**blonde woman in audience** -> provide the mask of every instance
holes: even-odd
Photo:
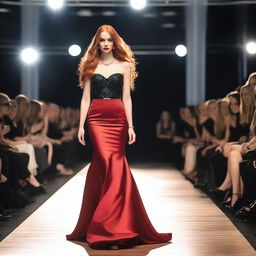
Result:
[[[224,99],[215,100],[211,101],[208,103],[209,115],[212,121],[213,122],[212,127],[207,127],[208,125],[206,127],[211,136],[211,144],[206,147],[201,151],[201,155],[204,157],[206,156],[207,152],[211,149],[217,148],[219,145],[223,145],[229,141],[230,133],[230,128],[231,116],[229,111],[228,102],[226,98],[222,98]]]
[[[18,106],[17,113],[15,119],[15,121],[17,125],[18,130],[18,134],[15,139],[16,140],[25,140],[27,139],[28,131],[28,119],[30,115],[30,103],[28,99],[25,95],[21,94],[20,94],[15,97],[15,101],[17,102]]]
[[[33,145],[24,140],[18,139],[20,140],[15,141],[16,136],[19,134],[17,123],[14,121],[17,114],[18,108],[16,101],[10,99],[7,94],[1,93],[0,94],[0,117],[4,119],[6,125],[8,125],[8,131],[3,138],[4,143],[15,147],[18,151],[19,152],[27,153],[29,156],[28,169],[32,175],[37,175],[37,169],[38,165],[36,161],[35,153]],[[5,105],[7,106],[8,103],[8,108],[4,107],[4,108],[1,107]]]
[[[239,165],[243,159],[250,152],[256,150],[256,112],[254,112],[253,118],[250,125],[250,129],[249,142],[245,142],[239,145],[232,145],[227,157],[228,157],[228,165],[226,177],[223,183],[217,188],[213,192],[214,195],[219,198],[224,197],[232,188],[232,196],[226,200],[227,207],[233,210],[237,210],[241,205],[241,198],[243,194],[243,183],[239,171]],[[256,94],[256,82],[254,88],[250,88],[251,92],[252,93]],[[250,86],[246,85],[245,87],[247,88]]]
[[[47,135],[48,129],[48,124],[49,120],[48,115],[47,108],[45,107],[43,102],[36,100],[32,100],[30,104],[31,104],[31,114],[28,121],[29,125],[29,130],[28,141],[36,147],[41,148],[46,147],[48,148],[47,153],[48,151],[48,164],[51,165],[54,151],[53,150],[53,144],[51,140]],[[62,164],[58,163],[56,166],[56,168],[60,173],[64,175],[68,175],[73,174],[73,171],[71,170],[66,169]]]
[[[245,85],[241,87],[240,94],[240,125],[250,127],[250,126],[252,122],[253,116],[255,112],[255,94],[253,90],[252,89],[252,84],[254,84],[252,79],[255,79],[255,76],[251,76],[248,81]],[[248,137],[242,137],[240,141],[227,143],[216,148],[219,152],[222,152],[225,157],[229,157],[228,156],[231,150],[236,150],[240,151],[242,147],[242,144],[247,141],[252,139],[253,135],[249,135]]]
[[[48,118],[46,113],[45,112],[42,102],[37,100],[31,100],[30,103],[31,108],[30,113],[30,115],[28,119],[28,139],[27,137],[28,142],[35,146],[36,147],[40,148],[47,147],[48,162],[49,166],[51,163],[53,151],[52,147],[52,143],[50,142],[46,139],[47,129]]]

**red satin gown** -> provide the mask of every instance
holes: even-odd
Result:
[[[92,101],[89,108],[87,118],[87,127],[89,136],[93,149],[92,159],[87,173],[80,213],[76,226],[72,233],[66,236],[67,240],[77,240],[87,242],[92,249],[105,249],[112,245],[118,245],[121,247],[128,247],[139,244],[167,242],[172,239],[172,233],[158,233],[154,228],[147,214],[134,179],[129,167],[125,154],[125,150],[128,140],[128,124],[123,103],[121,99],[123,83],[123,75],[120,73],[114,73],[110,77],[106,78],[100,74],[95,73],[91,78],[91,93]],[[103,99],[104,96],[112,98],[110,99]]]

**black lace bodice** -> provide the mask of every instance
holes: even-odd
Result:
[[[120,98],[122,97],[123,85],[123,74],[121,73],[114,73],[107,78],[102,75],[98,73],[94,73],[91,77],[91,99],[108,98]]]

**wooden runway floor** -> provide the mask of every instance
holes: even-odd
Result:
[[[86,243],[66,241],[65,235],[72,231],[77,220],[80,209],[86,173],[89,166],[89,164],[63,186],[42,205],[28,218],[0,243],[0,255],[11,256],[21,255],[32,256],[43,255],[52,256],[59,255],[63,256],[106,255],[131,256],[144,255],[167,256],[256,256],[256,252],[242,235],[218,207],[204,194],[198,190],[193,188],[191,184],[182,177],[178,171],[162,168],[156,166],[152,168],[131,168],[132,172],[137,184],[150,219],[158,232],[173,232],[173,238],[171,243],[140,245],[129,249],[113,250],[96,250],[90,249]]]

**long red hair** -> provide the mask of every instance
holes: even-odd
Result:
[[[78,67],[79,79],[79,87],[83,88],[86,80],[90,79],[96,68],[98,64],[100,56],[101,51],[98,46],[99,45],[100,37],[101,32],[108,32],[113,40],[113,47],[116,49],[113,49],[113,55],[117,60],[122,61],[126,61],[130,63],[131,71],[131,84],[130,86],[132,91],[135,90],[135,86],[134,81],[138,74],[136,70],[136,64],[139,63],[135,60],[134,55],[129,45],[125,43],[123,39],[119,35],[115,29],[110,25],[103,25],[99,27],[96,33],[93,37],[84,55],[81,59]]]

